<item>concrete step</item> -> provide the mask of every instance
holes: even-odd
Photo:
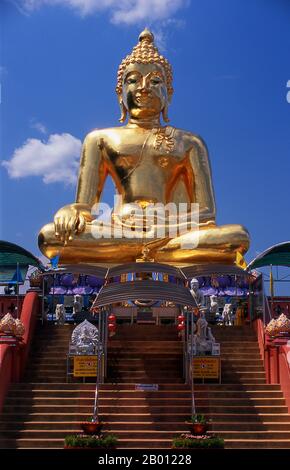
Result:
[[[144,376],[158,379],[159,378],[166,378],[167,376],[167,380],[170,380],[170,377],[179,377],[183,374],[181,369],[168,369],[170,370],[162,369],[161,370],[155,369],[145,369],[135,370],[119,369],[118,367],[117,371],[117,375],[118,377],[129,376],[132,378],[136,378]],[[108,370],[108,374],[110,377],[110,371],[112,368]]]
[[[290,449],[290,442],[286,440],[272,440],[270,441],[261,439],[251,440],[231,440],[227,439],[225,442],[225,449],[229,448],[260,449],[268,448],[269,449],[273,448],[278,449]],[[172,440],[162,440],[162,442],[155,440],[145,439],[147,440],[135,439],[129,440],[123,439],[119,439],[118,449],[149,449],[153,448],[156,449],[170,449],[172,444]]]
[[[130,422],[122,421],[118,422],[104,423],[103,428],[103,432],[109,431],[115,433],[120,430],[125,429],[132,431],[135,430],[143,431],[141,430],[153,431],[157,430],[161,431],[186,432],[188,427],[183,420],[179,422],[173,422],[169,421],[165,422]],[[0,433],[8,431],[14,432],[33,431],[35,432],[40,431],[52,431],[52,421],[27,421],[23,422],[15,421],[11,422],[0,422]],[[60,431],[64,431],[68,434],[74,432],[78,433],[82,431],[81,426],[81,421],[62,421],[56,422],[53,422],[53,430]]]
[[[100,398],[173,398],[191,398],[191,390],[160,390],[151,392],[147,391],[129,390],[116,390],[100,390],[99,394]],[[9,397],[15,399],[52,398],[84,398],[94,396],[94,389],[88,390],[79,389],[61,390],[47,390],[43,389],[37,390],[17,390],[10,390]],[[195,398],[213,398],[217,399],[221,398],[228,399],[238,399],[257,398],[261,399],[274,398],[279,398],[283,399],[283,392],[278,390],[255,391],[217,390],[213,391],[203,390],[196,390],[194,394]]]
[[[169,379],[171,383],[183,383],[183,379],[181,377],[175,376],[177,377],[172,376],[168,377],[164,376],[164,377],[149,375],[151,376],[145,375],[145,374],[132,377],[131,374],[129,375],[124,375],[116,377],[116,381],[118,381],[118,383],[130,383],[134,384],[138,383],[143,384],[153,384],[151,383],[158,384],[167,383]]]
[[[290,422],[290,415],[287,413],[256,413],[251,410],[251,413],[239,413],[238,410],[234,413],[220,413],[212,412],[207,416],[217,425],[224,422],[228,423],[228,430],[235,426],[239,426],[239,424],[248,423],[255,425],[266,425],[267,423],[271,426],[279,425],[281,423],[285,426],[289,426]],[[104,413],[100,415],[101,419],[106,423],[124,422],[129,423],[143,422],[148,423],[155,422],[153,424],[173,422],[179,422],[183,423],[188,419],[189,415],[186,411],[181,413],[169,411],[165,409],[158,413],[149,411],[132,413],[128,412],[125,413],[119,412],[109,415]],[[20,412],[16,416],[13,412],[4,412],[1,416],[1,424],[14,422],[18,423],[29,422],[33,423],[42,422],[53,423],[53,426],[60,422],[75,422],[79,423],[87,418],[91,415],[91,410],[87,412],[54,412],[53,410],[49,413]]]
[[[224,377],[222,378],[222,382],[225,384],[230,384],[235,380],[238,384],[238,382],[242,383],[245,381],[249,384],[257,385],[258,384],[263,385],[261,384],[266,384],[266,380],[265,376],[264,378],[240,378],[237,376],[234,377],[232,376],[228,377]]]
[[[117,352],[118,351],[113,352],[109,350],[108,353],[108,363],[113,360],[114,361],[118,360],[119,362],[127,360],[137,359],[149,361],[154,360],[160,360],[167,361],[168,359],[172,360],[174,359],[178,360],[182,360],[183,356],[182,351],[167,351],[163,350],[158,352],[154,351],[139,351],[141,352],[135,351],[136,352],[124,350]]]
[[[262,413],[287,413],[288,409],[284,404],[271,405],[250,403],[240,404],[218,403],[214,402],[212,403],[202,403],[198,405],[199,412],[203,414],[222,413],[249,413],[253,412]],[[148,412],[157,413],[169,411],[174,405],[175,413],[186,413],[190,414],[191,403],[176,404],[176,400],[171,406],[165,399],[164,403],[152,404],[148,402],[140,404],[115,404],[111,403],[106,405],[101,403],[99,409],[100,414],[117,413],[141,413]],[[10,413],[14,412],[23,414],[28,413],[51,413],[54,411],[70,413],[79,412],[88,413],[92,412],[92,405],[88,405],[78,404],[74,405],[64,404],[35,404],[31,403],[30,405],[17,403],[13,404],[4,404],[3,413]]]
[[[290,449],[290,440],[278,439],[271,439],[273,440],[265,439],[225,439],[225,448],[228,449]]]
[[[99,406],[115,405],[126,406],[130,404],[130,406],[170,406],[191,404],[191,398],[189,395],[186,397],[174,397],[162,396],[154,397],[150,396],[144,397],[113,397],[111,396],[107,397],[101,396],[99,402]],[[94,397],[92,396],[86,398],[82,397],[22,397],[21,402],[22,406],[53,405],[73,406],[88,405],[93,405]],[[274,406],[285,405],[285,401],[284,398],[255,398],[257,397],[237,398],[231,397],[230,402],[232,406],[242,406],[253,405]],[[220,397],[222,398],[207,398],[196,396],[195,401],[197,407],[202,406],[227,406],[229,402],[228,398]],[[6,401],[6,406],[17,404],[19,401],[19,397],[8,397]]]
[[[136,348],[141,350],[147,348],[153,349],[155,348],[159,349],[164,348],[182,348],[183,342],[177,339],[169,341],[167,340],[162,340],[163,336],[159,336],[161,337],[157,340],[151,340],[147,341],[141,340],[114,340],[109,343],[109,349],[122,348],[126,348],[132,349]],[[177,337],[177,332],[176,335]]]
[[[67,434],[74,433],[69,429],[64,430],[21,430],[17,431],[13,430],[9,431],[5,431],[5,436],[0,432],[0,439],[17,439],[18,441],[24,439],[45,439],[49,440],[54,439],[64,439]],[[240,440],[251,440],[255,439],[272,441],[273,440],[289,440],[290,444],[290,432],[282,431],[233,431],[229,432],[225,431],[219,431],[219,436],[227,439],[234,440],[236,436]],[[121,439],[131,440],[135,439],[144,440],[150,439],[155,440],[171,440],[180,434],[180,429],[167,431],[159,430],[124,430],[118,429],[118,438]],[[73,431],[79,432],[80,428],[78,427]]]
[[[95,383],[84,383],[80,382],[76,383],[72,383],[62,382],[53,384],[41,383],[31,383],[21,382],[23,383],[12,384],[11,390],[77,390],[95,390]],[[127,383],[118,384],[107,383],[99,385],[101,390],[135,390],[135,384],[130,383],[126,384]],[[178,384],[174,383],[164,383],[159,385],[159,390],[175,390],[179,391],[185,390],[189,391],[191,389],[187,384],[183,383]],[[271,389],[275,390],[279,390],[279,387],[276,385],[270,385]]]
[[[27,380],[27,384],[37,380],[38,383],[48,384],[58,384],[60,381],[65,382],[66,380],[66,376],[61,377],[61,376],[51,376],[37,374],[37,375],[28,377],[30,376],[25,377],[25,380]],[[121,379],[117,378],[120,385],[129,383],[134,386],[136,383],[157,383],[155,380],[153,381],[147,377],[138,377],[138,380],[135,378],[132,379],[129,375],[129,377],[122,377]],[[165,378],[158,378],[158,384],[160,385],[168,383],[168,379],[172,384],[177,384],[184,385],[184,380],[181,378],[167,377]],[[113,381],[113,378],[107,378],[111,382],[116,383],[116,380]],[[71,382],[71,384],[75,384],[77,385],[81,382]],[[95,379],[92,378],[91,384],[93,384]],[[87,385],[90,383],[88,377]]]
[[[73,430],[69,429],[63,430],[16,430],[5,431],[5,436],[3,432],[0,432],[0,441],[7,438],[10,439],[45,439],[49,440],[54,439],[60,439],[64,440],[65,436],[71,433],[80,433],[80,427],[77,427]],[[144,437],[146,439],[157,439],[161,440],[166,439],[172,439],[180,434],[180,429],[174,430],[164,430],[118,430],[118,437],[126,439],[130,439],[138,437],[141,439]],[[186,430],[185,426],[182,430]]]
[[[131,366],[136,365],[136,366],[141,365],[147,365],[158,366],[164,362],[162,359],[155,357],[151,358],[150,356],[143,359],[139,358],[127,358],[124,360],[122,360],[122,364],[127,364]],[[44,365],[56,366],[60,363],[62,364],[66,364],[66,358],[61,359],[56,357],[50,358],[52,357],[38,357],[34,359],[33,363],[35,366]],[[166,364],[171,367],[172,366],[179,365],[182,361],[182,356],[180,353],[177,357],[168,357],[166,360]],[[114,360],[119,362],[117,356]],[[250,362],[257,362],[257,360],[253,360]],[[242,362],[245,360],[241,359],[239,360]],[[230,359],[225,359],[228,360]]]
[[[247,378],[256,378],[258,378],[257,379],[266,377],[265,376],[265,371],[263,370],[242,369],[241,369],[237,368],[237,369],[228,370],[226,369],[222,370],[222,378],[227,378],[232,377],[233,379],[236,378],[241,378],[245,380],[246,382]]]
[[[157,430],[161,431],[188,432],[190,428],[188,424],[183,420],[178,421],[165,421],[161,422],[147,421],[118,421],[104,422],[103,429],[104,432],[109,431],[115,433],[121,430],[143,430],[152,431]],[[227,431],[225,432],[242,431],[284,431],[289,432],[289,422],[279,422],[275,423],[271,422],[266,423],[254,422],[228,422],[211,422],[208,426],[208,431],[218,432]],[[0,424],[0,432],[13,431],[46,431],[44,430],[52,431],[52,421],[26,421],[22,422],[18,421],[2,421]],[[81,431],[81,420],[73,420],[69,421],[53,421],[53,429],[58,431],[63,430],[69,433],[75,432],[77,433]]]
[[[53,413],[55,412],[47,413],[20,413],[16,415],[12,412],[8,413],[4,412],[1,416],[1,423],[10,423],[12,419],[16,422],[22,423],[28,421],[33,423],[41,421],[45,421],[53,424],[53,426],[62,419],[65,422],[80,422],[91,416],[91,409],[90,412],[72,412],[65,413],[61,412]],[[155,413],[147,412],[145,413],[137,413],[125,414],[115,413],[111,416],[104,414],[100,415],[101,419],[106,422],[110,421],[112,422],[119,421],[123,421],[127,423],[139,421],[144,421],[149,423],[153,421],[163,423],[180,420],[183,424],[188,417],[188,413],[173,413],[161,412],[157,414]]]
[[[54,449],[63,448],[64,444],[64,439],[50,439],[44,438],[40,439],[34,438],[19,439],[7,438],[2,438],[0,441],[0,448],[5,449]]]
[[[149,362],[146,364],[130,364],[121,361],[114,364],[111,363],[107,365],[109,369],[117,368],[121,372],[125,370],[134,372],[140,370],[159,370],[160,372],[165,369],[168,371],[169,367],[166,368],[167,362],[162,361],[156,364],[149,364]],[[234,372],[237,370],[254,372],[255,371],[264,373],[264,369],[262,364],[245,364],[240,361],[232,362],[226,362],[222,361],[222,370],[227,373]],[[182,360],[178,363],[170,366],[170,371],[173,370],[178,370],[182,369]]]

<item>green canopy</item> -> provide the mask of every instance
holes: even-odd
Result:
[[[0,240],[0,284],[20,284],[24,282],[29,265],[30,266],[34,266],[42,270],[44,269],[42,263],[32,254],[23,248],[15,244],[5,241]]]
[[[247,269],[255,269],[260,267],[271,266],[269,265],[278,266],[285,266],[290,267],[290,240],[273,246],[264,251],[251,261],[247,267]]]

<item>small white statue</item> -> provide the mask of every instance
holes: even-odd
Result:
[[[209,343],[207,339],[207,334],[208,324],[203,313],[202,312],[199,318],[196,323],[197,331],[195,337],[196,348],[197,354],[202,354],[208,351],[210,351],[211,348]]]
[[[217,344],[210,327],[209,328],[204,313],[202,313],[196,323],[196,333],[193,338],[193,354],[198,354],[196,355],[208,353],[212,354],[215,345]]]
[[[231,303],[227,303],[227,305],[226,303],[223,309],[222,316],[222,317],[224,325],[231,326],[233,325],[233,316],[234,318],[233,312],[233,308]]]
[[[218,299],[216,295],[211,295],[210,298],[210,313],[216,316],[218,312]]]
[[[80,295],[75,295],[74,298],[73,307],[73,311],[72,315],[74,316],[80,313],[81,313],[82,309],[82,299]]]
[[[207,333],[207,328],[208,324],[203,313],[202,312],[199,318],[196,323],[197,331],[197,333],[196,333],[200,340],[201,339],[206,339]]]
[[[72,334],[71,341],[71,346],[73,346],[77,354],[94,354],[95,352],[99,337],[98,330],[95,326],[86,320],[85,320],[75,328]]]
[[[216,295],[211,295],[210,298],[210,304],[207,310],[206,315],[207,320],[211,323],[215,323],[218,311],[218,299]]]
[[[205,307],[205,298],[203,293],[199,288],[199,283],[197,279],[196,278],[192,278],[190,284],[190,290],[191,294],[196,301],[198,307],[201,308]]]
[[[58,324],[63,325],[65,322],[65,308],[63,304],[57,304],[55,310],[55,312],[56,320]]]

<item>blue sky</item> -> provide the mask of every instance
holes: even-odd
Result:
[[[80,143],[92,128],[118,125],[119,110],[115,94],[116,71],[121,60],[137,42],[138,35],[145,25],[152,28],[163,53],[173,65],[175,91],[169,113],[171,124],[201,135],[207,143],[211,160],[217,207],[218,224],[241,223],[247,227],[251,235],[251,248],[246,256],[247,262],[270,245],[290,239],[289,183],[290,179],[290,105],[287,101],[287,83],[290,78],[290,0],[148,0],[110,0],[3,0],[0,7],[1,23],[1,79],[2,87],[1,122],[1,160],[9,163],[1,167],[1,238],[21,245],[38,255],[37,234],[42,225],[52,220],[57,209],[74,200],[76,169],[78,165]],[[112,187],[108,184],[103,199],[112,201]]]

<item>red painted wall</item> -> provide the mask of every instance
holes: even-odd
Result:
[[[1,411],[5,398],[7,392],[10,384],[12,380],[13,360],[13,351],[12,346],[4,344],[0,344],[0,411]]]
[[[290,412],[290,340],[286,338],[277,338],[273,340],[269,339],[264,333],[264,325],[261,319],[258,319],[253,322],[253,327],[256,332],[261,355],[263,359],[266,375],[267,384],[280,384],[288,409],[289,414]]]
[[[289,413],[290,411],[290,342],[289,340],[288,345],[282,346],[280,347],[281,351],[279,355],[280,382],[288,408]]]
[[[34,333],[40,308],[40,298],[36,292],[30,292],[26,294],[26,295],[24,300],[20,318],[25,328],[25,333],[23,339],[23,350],[21,355],[20,374],[20,378],[23,375],[25,368],[30,348],[31,343]]]
[[[0,342],[0,411],[1,411],[10,383],[19,381],[23,375],[28,357],[29,351],[35,328],[40,307],[40,300],[36,292],[30,292],[26,294],[23,304],[20,318],[25,327],[25,333],[22,341],[13,340],[11,344],[5,343],[5,336]]]

